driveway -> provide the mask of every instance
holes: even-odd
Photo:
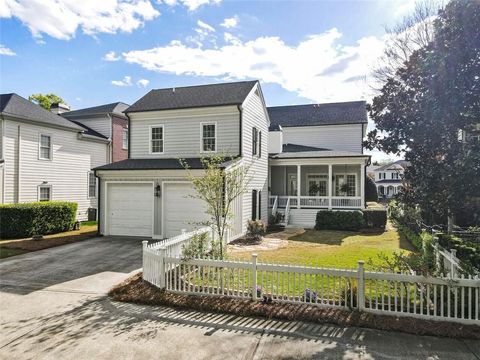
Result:
[[[390,332],[297,322],[280,321],[177,310],[169,308],[134,305],[110,301],[105,295],[111,286],[121,281],[141,266],[141,245],[139,239],[107,237],[40,251],[0,261],[0,359],[48,358],[53,359],[281,359],[317,358],[322,359],[480,359],[480,342],[415,336]]]

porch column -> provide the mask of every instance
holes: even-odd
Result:
[[[361,204],[361,208],[365,208],[365,166],[363,162],[360,166],[361,168],[360,175],[361,173],[360,180],[360,188]]]
[[[332,164],[328,164],[328,209],[331,210],[332,208],[332,179],[333,175],[332,168]]]
[[[297,165],[297,206],[298,210],[300,207],[300,201],[301,183],[301,166],[299,165]]]

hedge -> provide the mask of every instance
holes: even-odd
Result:
[[[344,230],[357,231],[364,227],[365,223],[363,216],[361,211],[332,211],[326,210],[317,212],[315,228],[317,230],[322,230],[326,229],[331,230]]]
[[[0,228],[0,238],[5,239],[30,237],[34,235],[43,235],[71,230],[76,222],[77,203],[69,202],[35,202],[33,203],[27,203],[0,205],[0,217],[1,221]]]
[[[366,176],[365,181],[365,201],[370,202],[378,202],[378,191],[374,180],[368,176]]]
[[[370,228],[380,228],[384,229],[386,225],[387,221],[387,211],[384,209],[364,209],[362,211],[366,226]]]

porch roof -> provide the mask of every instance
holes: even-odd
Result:
[[[310,158],[329,158],[344,157],[342,158],[349,157],[358,157],[367,158],[371,156],[369,155],[352,152],[344,151],[336,151],[328,149],[319,149],[317,150],[312,150],[302,151],[300,148],[300,151],[289,151],[276,154],[271,154],[270,157],[272,159],[287,159]]]
[[[94,168],[93,170],[185,170],[178,158],[168,158],[160,159],[156,158],[150,159],[141,158],[139,159],[128,159],[108,164]],[[205,169],[201,159],[202,158],[185,158],[184,160],[190,169]],[[232,164],[234,158],[226,158],[224,163],[220,164],[220,168],[225,168]]]

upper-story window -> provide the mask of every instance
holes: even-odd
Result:
[[[38,188],[38,201],[50,201],[51,199],[51,186],[49,185],[40,185]]]
[[[51,136],[42,134],[40,134],[39,143],[39,159],[46,160],[51,160],[52,156],[52,151]]]
[[[252,155],[257,155],[258,153],[258,129],[254,127],[252,129]]]
[[[202,152],[215,152],[216,150],[216,123],[202,123],[201,126],[201,135],[202,133],[201,146]]]
[[[150,129],[150,152],[153,153],[163,153],[164,151],[164,127],[160,125],[156,126],[151,126]]]
[[[124,149],[128,149],[128,128],[123,128],[122,133],[122,148]]]

